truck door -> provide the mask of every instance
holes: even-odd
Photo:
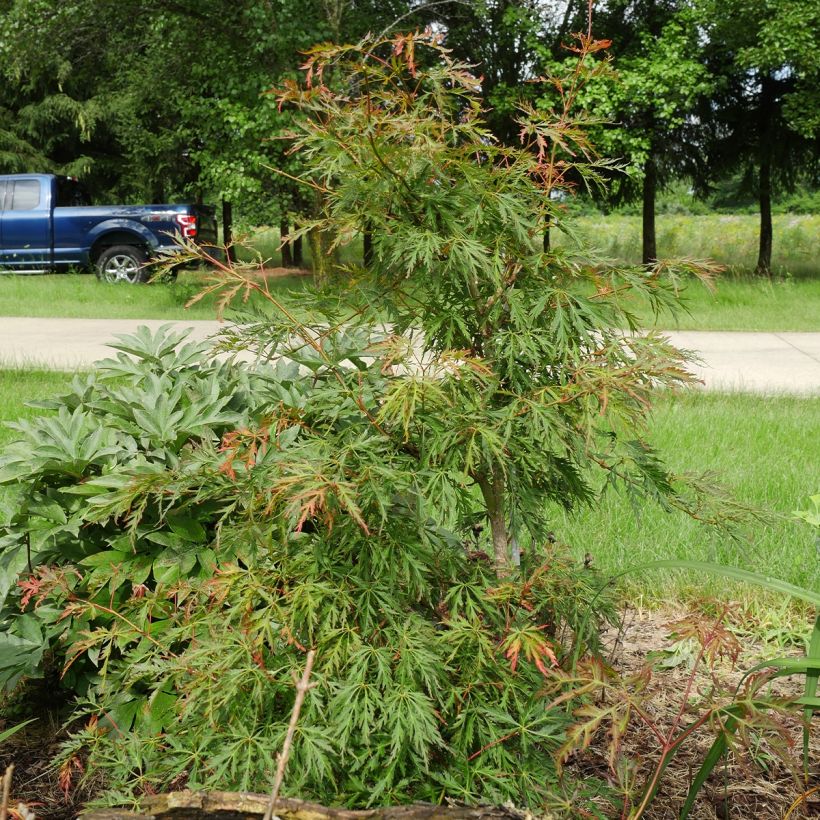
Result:
[[[38,178],[7,179],[3,207],[0,213],[0,264],[17,272],[40,271],[48,269],[51,263],[51,224],[49,199],[42,180]]]

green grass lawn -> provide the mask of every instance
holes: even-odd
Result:
[[[205,275],[194,271],[187,271],[180,274],[176,282],[145,285],[130,285],[103,283],[90,274],[60,274],[37,276],[0,275],[0,316],[148,319],[214,319],[216,315],[216,300],[214,296],[207,297],[186,309],[185,304],[206,285]],[[270,289],[281,296],[291,292],[297,293],[310,285],[310,277],[291,276],[269,280]]]
[[[715,293],[710,292],[699,282],[690,282],[683,291],[683,310],[674,315],[666,313],[654,318],[649,311],[638,311],[645,326],[668,330],[783,331],[820,331],[820,275],[814,279],[763,280],[747,276],[737,276],[727,273],[717,279]]]
[[[216,314],[215,297],[208,297],[186,309],[185,303],[202,289],[202,277],[194,273],[184,273],[176,283],[136,286],[100,283],[93,276],[69,274],[21,277],[0,275],[0,316],[148,319],[214,319]],[[646,312],[640,314],[645,325],[666,329],[791,331],[820,331],[820,278],[765,281],[726,275],[719,280],[717,292],[712,294],[696,281],[682,291],[686,309],[675,316],[664,314],[656,319]],[[299,293],[312,285],[310,277],[294,276],[271,280],[271,289],[281,298],[298,304]]]
[[[750,525],[736,540],[677,513],[666,513],[648,502],[634,509],[626,498],[610,492],[595,509],[568,514],[556,507],[553,511],[554,531],[560,540],[570,545],[580,559],[587,552],[593,556],[594,566],[609,576],[634,565],[657,559],[684,558],[715,561],[747,568],[817,590],[820,585],[820,567],[813,534],[807,526],[791,519],[791,511],[806,504],[808,496],[820,491],[820,440],[816,434],[820,400],[695,392],[658,401],[650,436],[676,471],[715,471],[737,500],[774,514],[770,523]],[[695,574],[661,572],[625,578],[621,581],[633,601],[656,604],[706,595],[747,597],[752,600],[768,600],[769,609],[779,603]],[[0,420],[7,421],[43,412],[23,405],[28,400],[53,396],[68,385],[72,375],[45,371],[0,370]],[[15,434],[0,425],[0,448]]]
[[[640,314],[646,325],[667,329],[791,331],[820,331],[820,267],[814,255],[820,230],[820,216],[775,216],[775,269],[784,275],[766,282],[749,275],[755,259],[757,220],[754,216],[663,216],[658,217],[659,253],[669,256],[712,257],[730,267],[719,279],[715,295],[693,282],[682,291],[687,312],[655,318],[646,312]],[[92,275],[0,276],[0,316],[160,319],[212,319],[216,312],[215,299],[209,296],[186,310],[185,305],[203,287],[204,274],[186,270],[175,283],[133,287],[100,283]],[[635,263],[640,255],[640,219],[634,216],[579,217],[575,227],[607,257]],[[309,276],[291,276],[271,281],[271,288],[280,296],[298,305],[299,292],[313,285]],[[262,258],[279,265],[278,231],[262,228],[250,241]],[[360,242],[355,241],[341,251],[343,261],[354,262],[361,256]],[[555,230],[556,244],[568,241]],[[305,242],[306,264],[309,264],[309,250]]]
[[[554,533],[582,556],[589,551],[596,565],[606,576],[655,559],[690,559],[715,561],[774,576],[810,589],[820,589],[820,564],[814,535],[808,525],[792,520],[791,511],[808,505],[808,497],[820,491],[820,438],[817,434],[820,400],[814,399],[695,392],[661,399],[654,414],[650,438],[672,469],[678,472],[715,471],[736,500],[774,514],[769,524],[752,523],[735,539],[696,522],[679,512],[667,513],[649,502],[633,508],[627,498],[610,492],[595,509],[569,514],[554,508]],[[650,575],[627,577],[623,580],[634,599],[655,602],[683,597],[726,594],[727,584],[697,575],[654,572]]]
[[[46,370],[0,369],[0,449],[16,436],[15,431],[9,429],[5,423],[25,418],[31,418],[44,414],[42,410],[25,406],[25,402],[42,399],[52,398],[68,387],[73,377],[70,373]]]

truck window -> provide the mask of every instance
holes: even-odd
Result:
[[[76,179],[69,177],[57,177],[57,207],[64,207],[87,206],[92,204],[90,195],[83,185]]]
[[[10,183],[10,190],[7,194],[6,199],[6,210],[31,210],[37,207],[40,201],[40,180],[18,180]]]

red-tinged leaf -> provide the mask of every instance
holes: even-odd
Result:
[[[81,775],[83,772],[83,763],[77,755],[73,755],[65,761],[60,767],[58,775],[58,786],[67,801],[73,788],[75,775]]]
[[[24,592],[20,601],[20,606],[21,610],[26,608],[26,607],[34,596],[38,596],[35,606],[41,602],[44,595],[40,594],[42,583],[43,582],[32,574],[28,579],[18,581],[17,586]]]

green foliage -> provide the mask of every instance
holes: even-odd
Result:
[[[638,437],[655,386],[687,384],[684,357],[657,336],[625,335],[618,327],[635,328],[635,306],[643,302],[656,311],[676,305],[678,280],[685,272],[708,277],[709,269],[690,260],[644,268],[628,267],[603,270],[575,249],[544,252],[541,237],[548,219],[572,235],[572,221],[559,216],[550,195],[576,174],[595,186],[609,164],[597,158],[571,108],[586,82],[604,70],[594,57],[604,45],[590,38],[579,41],[580,61],[560,83],[561,99],[548,114],[525,107],[518,122],[523,144],[517,147],[496,143],[485,127],[475,78],[429,37],[401,37],[392,42],[313,51],[307,63],[308,73],[320,79],[305,90],[289,84],[280,99],[295,104],[310,117],[295,145],[311,167],[309,184],[321,187],[325,212],[302,228],[335,233],[340,243],[368,221],[373,233],[374,264],[367,270],[351,270],[356,286],[343,291],[343,307],[317,306],[331,312],[331,319],[371,327],[387,318],[396,334],[416,333],[418,354],[398,338],[396,357],[415,373],[398,385],[376,418],[382,435],[399,435],[410,450],[469,477],[480,490],[493,533],[494,557],[499,566],[509,561],[513,542],[527,536],[538,542],[549,528],[544,516],[544,499],[555,499],[569,508],[595,496],[594,470],[601,467],[607,479],[686,506],[681,489]],[[353,78],[359,95],[337,94],[320,82],[330,72]],[[428,428],[427,414],[445,406],[450,429]],[[453,388],[441,386],[440,373],[460,373]],[[395,51],[390,61],[369,56],[388,45]]]
[[[712,181],[738,173],[736,193],[759,197],[765,218],[764,200],[779,192],[794,192],[800,184],[807,183],[810,189],[816,188],[820,106],[816,90],[818,66],[816,51],[804,33],[816,26],[817,10],[814,4],[779,0],[733,0],[717,3],[712,0],[697,0],[695,6],[707,40],[703,52],[703,58],[715,80],[713,96],[698,113],[707,124],[709,137],[703,147],[710,166]]]
[[[408,9],[400,0],[376,4],[329,3],[318,0],[271,2],[204,0],[169,3],[158,0],[84,0],[1,0],[0,5],[0,115],[0,171],[57,171],[81,174],[97,197],[117,200],[167,202],[180,197],[235,200],[237,218],[271,222],[290,209],[306,207],[297,187],[284,178],[271,177],[265,167],[275,166],[295,173],[294,161],[285,155],[283,143],[267,138],[289,122],[266,93],[274,83],[296,73],[302,51],[329,37],[358,36],[372,27],[379,28]]]
[[[220,294],[221,304],[256,293],[274,308],[223,332],[219,351],[245,355],[232,361],[166,330],[120,339],[117,354],[45,408],[56,413],[16,425],[20,437],[0,460],[0,479],[18,492],[1,549],[4,632],[0,633],[0,680],[9,686],[56,663],[87,721],[62,750],[65,764],[84,753],[118,802],[173,784],[264,790],[294,697],[291,676],[308,647],[316,651],[313,689],[299,723],[288,790],[327,802],[361,805],[450,798],[546,806],[583,797],[583,784],[561,784],[554,761],[569,720],[573,666],[597,649],[598,629],[612,612],[594,570],[573,563],[549,535],[548,500],[572,509],[612,485],[711,521],[733,513],[705,482],[685,482],[669,472],[641,436],[657,388],[689,384],[685,356],[657,335],[624,334],[641,299],[655,310],[674,305],[683,275],[709,275],[709,268],[691,261],[601,271],[580,254],[543,250],[542,229],[556,214],[550,195],[572,172],[597,185],[607,164],[596,157],[570,108],[604,44],[585,37],[554,113],[523,112],[521,147],[500,146],[485,128],[475,78],[427,34],[319,49],[307,56],[308,88],[291,83],[280,94],[281,105],[296,104],[303,115],[296,147],[307,169],[302,183],[319,193],[321,213],[303,226],[342,243],[369,220],[374,239],[372,268],[347,270],[348,287],[304,300],[297,317],[256,277],[221,262],[205,295]],[[566,688],[554,699],[546,684]]]
[[[710,93],[714,81],[701,59],[698,26],[688,2],[677,2],[636,16],[626,15],[618,3],[595,24],[613,40],[611,68],[585,85],[579,97],[578,103],[597,121],[594,141],[603,153],[623,160],[626,174],[613,177],[611,191],[617,201],[629,201],[639,196],[649,161],[654,162],[660,183],[665,184],[676,177],[697,175],[700,162],[698,140],[692,129],[691,112],[697,100]],[[558,68],[553,61],[546,65],[554,72]],[[548,94],[543,101],[548,102],[552,94]]]
[[[541,690],[550,667],[594,644],[599,583],[594,573],[576,568],[558,549],[532,547],[518,577],[500,582],[479,547],[465,549],[462,538],[475,538],[459,512],[474,506],[471,492],[449,467],[434,471],[375,435],[345,386],[366,377],[389,395],[385,353],[366,367],[360,336],[341,332],[321,350],[330,363],[357,361],[360,366],[342,370],[299,348],[281,353],[275,365],[245,366],[214,361],[206,348],[165,330],[153,336],[144,330],[117,343],[118,357],[99,363],[93,375],[75,378],[70,394],[39,405],[57,413],[16,425],[19,436],[0,461],[0,480],[16,489],[15,516],[5,527],[2,548],[5,629],[0,646],[2,681],[8,686],[55,663],[64,668],[63,683],[81,695],[76,715],[93,719],[63,749],[67,761],[82,748],[117,800],[185,779],[193,786],[264,790],[287,724],[293,694],[291,672],[299,667],[305,645],[318,650],[313,689],[300,720],[288,791],[327,801],[366,804],[453,796],[546,804],[557,785],[549,751],[556,748],[566,718],[562,710],[546,710]]]
[[[710,29],[715,39],[727,38],[735,54],[735,62],[738,69],[766,74],[781,74],[784,81],[784,115],[789,128],[807,137],[816,136],[820,128],[820,99],[817,94],[817,83],[820,78],[820,60],[808,32],[816,31],[820,22],[820,12],[815,4],[789,0],[732,0],[720,4],[719,13],[711,19]],[[704,16],[718,11],[710,0],[699,0]]]

